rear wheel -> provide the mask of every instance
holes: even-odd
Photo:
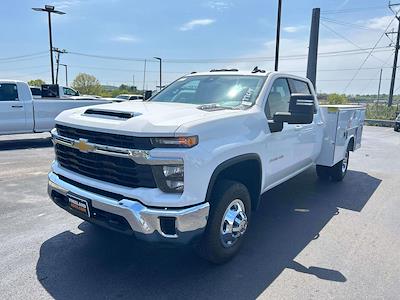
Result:
[[[333,181],[342,181],[347,172],[349,160],[349,151],[347,148],[345,155],[345,157],[339,162],[330,168],[330,175]]]
[[[218,182],[214,190],[210,204],[210,214],[204,235],[197,248],[199,254],[208,261],[218,264],[223,263],[231,259],[238,252],[243,240],[249,220],[251,211],[251,204],[250,195],[246,186],[239,182],[227,180]]]

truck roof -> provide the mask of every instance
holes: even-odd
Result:
[[[252,71],[246,70],[228,71],[230,70],[210,70],[212,71],[202,72],[194,72],[190,74],[186,75],[187,76],[209,75],[237,75],[256,76],[265,77],[267,76],[272,72],[266,71],[263,73],[260,72],[254,73]]]
[[[190,74],[184,75],[187,76],[210,75],[234,75],[251,76],[255,76],[266,77],[270,75],[275,74],[284,76],[295,77],[303,79],[307,79],[305,77],[301,76],[294,75],[286,72],[281,72],[271,71],[265,70],[265,72],[254,72],[250,70],[239,70],[235,71],[223,70],[210,70],[212,71],[202,72],[194,72]]]
[[[4,79],[0,79],[0,83],[26,83],[25,81],[19,80]]]

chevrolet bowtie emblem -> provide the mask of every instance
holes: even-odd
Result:
[[[75,142],[74,147],[80,151],[86,153],[94,150],[95,148],[95,147],[89,144],[88,145],[88,140],[84,139],[79,139],[79,141],[77,142]]]

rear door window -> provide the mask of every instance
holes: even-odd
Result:
[[[0,84],[0,101],[17,101],[18,99],[18,95],[17,86],[16,84],[12,84],[4,83],[5,84]]]
[[[308,94],[312,94],[311,93],[308,83],[304,81],[293,79],[289,78],[289,82],[290,88],[292,93]]]

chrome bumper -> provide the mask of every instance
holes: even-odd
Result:
[[[107,220],[96,218],[96,213],[93,213],[90,218],[87,216],[71,210],[68,205],[64,205],[58,200],[72,196],[79,197],[83,199],[89,199],[91,204],[90,206],[99,212],[105,212],[111,216],[118,216],[124,218],[129,225],[132,232],[140,239],[151,241],[171,241],[183,243],[189,242],[196,236],[200,234],[204,231],[206,225],[209,212],[209,203],[200,204],[192,207],[179,209],[171,209],[149,208],[137,201],[127,199],[117,200],[82,189],[64,181],[58,177],[56,173],[50,172],[48,176],[48,192],[50,197],[57,205],[71,213],[85,220],[114,229],[112,223],[108,224]],[[169,224],[167,231],[162,224],[162,220],[168,220]],[[171,224],[175,227],[171,229]]]

